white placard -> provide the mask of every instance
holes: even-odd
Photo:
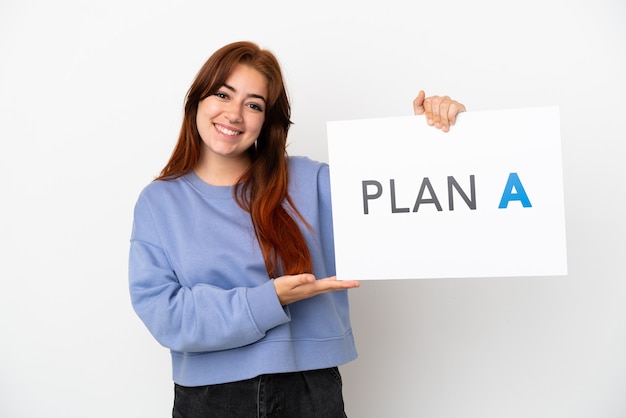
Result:
[[[557,107],[462,113],[448,134],[429,126],[422,116],[327,122],[333,211],[337,276],[339,280],[349,279],[366,280],[471,277],[541,276],[567,275],[567,265],[559,111]]]

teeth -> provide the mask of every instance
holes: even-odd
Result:
[[[241,132],[237,131],[233,131],[226,128],[222,126],[216,125],[217,130],[224,134],[234,136],[239,134]]]

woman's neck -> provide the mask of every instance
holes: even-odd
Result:
[[[198,177],[208,184],[216,186],[232,186],[238,183],[242,176],[249,167],[249,158],[241,156],[237,158],[202,158],[193,170],[198,176]]]

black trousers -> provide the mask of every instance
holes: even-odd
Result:
[[[342,382],[338,367],[325,369],[290,373],[263,375],[247,380],[229,383],[195,387],[184,387],[176,384],[173,412],[173,418],[346,418],[342,393]]]

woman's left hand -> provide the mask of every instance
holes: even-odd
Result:
[[[430,126],[433,126],[447,133],[451,126],[455,124],[457,114],[466,111],[465,106],[457,101],[452,99],[448,96],[436,96],[426,97],[425,93],[422,89],[413,101],[414,111],[416,115],[420,115],[425,114],[427,122]]]

